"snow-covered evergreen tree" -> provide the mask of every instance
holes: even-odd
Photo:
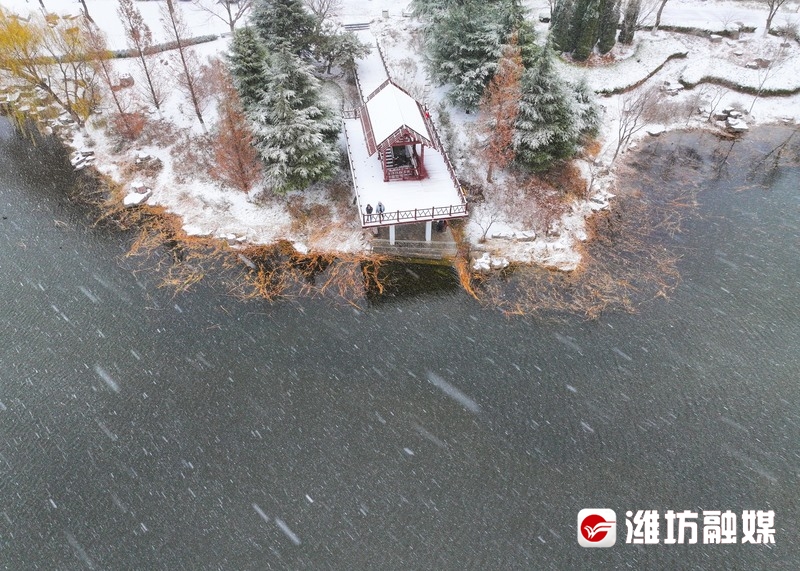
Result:
[[[307,10],[301,0],[255,0],[251,15],[250,21],[270,51],[285,47],[292,53],[299,55],[310,51],[318,24],[316,17]]]
[[[571,52],[574,48],[574,42],[572,36],[572,23],[575,7],[574,0],[557,0],[552,15],[550,29],[550,37],[555,49],[561,52]]]
[[[234,84],[237,90],[244,109],[252,109],[261,101],[263,86],[266,80],[265,75],[265,53],[260,39],[252,27],[247,27],[235,30],[230,46],[230,51],[227,58]]]
[[[630,45],[633,41],[640,10],[641,3],[640,0],[628,0],[625,11],[623,20],[619,34],[618,41],[623,44]]]
[[[525,22],[528,11],[522,4],[522,0],[504,0],[499,7],[499,11],[500,23],[505,33],[515,33]]]
[[[598,38],[599,32],[599,0],[579,0],[574,14],[573,23],[573,35],[575,39],[575,44],[573,54],[574,59],[580,61],[586,60],[593,50]]]
[[[432,77],[441,84],[452,84],[448,97],[456,105],[469,110],[476,108],[486,86],[494,74],[503,50],[512,34],[517,34],[523,60],[530,59],[533,53],[535,34],[532,26],[526,20],[526,10],[519,0],[499,0],[487,3],[479,0],[415,0],[415,10],[428,20],[424,29],[429,68]]]
[[[574,129],[579,138],[585,135],[595,135],[600,125],[600,110],[595,100],[595,94],[584,78],[582,78],[577,85],[570,86],[573,96],[570,101],[572,108],[571,113],[574,120]]]
[[[607,53],[615,43],[620,14],[619,9],[619,0],[558,0],[555,5],[551,26],[551,37],[554,47],[559,51],[572,53],[575,60],[583,61],[588,57],[597,45],[600,53]]]
[[[452,87],[448,95],[453,103],[466,109],[475,109],[486,86],[493,76],[502,53],[505,39],[497,8],[490,5],[480,4],[475,0],[468,0],[462,4],[450,6],[445,12],[434,17],[426,32],[426,44],[429,60],[429,69],[433,78],[441,84],[451,84]]]
[[[325,73],[330,74],[332,66],[336,64],[350,71],[354,69],[356,59],[366,56],[370,53],[371,46],[361,41],[355,33],[346,30],[340,26],[331,22],[325,22],[320,25],[314,39],[313,52],[316,59],[325,65]]]
[[[543,49],[534,65],[525,70],[521,82],[521,94],[514,138],[515,160],[521,167],[534,171],[546,170],[555,161],[569,158],[576,153],[581,136],[597,127],[597,112],[592,107],[590,90],[584,84],[574,87],[561,80],[554,66],[554,54],[549,44]]]
[[[413,7],[414,14],[418,17],[425,19],[433,18],[442,14],[452,5],[456,4],[456,0],[412,0],[411,6]]]
[[[599,53],[606,54],[615,46],[620,17],[619,0],[601,0],[599,28],[599,36],[597,45]]]
[[[339,131],[339,123],[335,116],[321,101],[318,84],[307,65],[287,49],[280,49],[269,56],[267,72],[268,83],[263,86],[262,103],[249,111],[248,115],[253,124],[254,144],[265,166],[265,173],[274,193],[280,194],[305,188],[315,182],[329,178],[336,172],[338,157],[337,139]]]
[[[528,19],[524,19],[515,27],[511,28],[503,49],[505,50],[510,43],[510,38],[516,37],[516,42],[521,54],[523,65],[527,67],[533,63],[538,55],[540,48],[536,43],[536,33],[532,23]]]

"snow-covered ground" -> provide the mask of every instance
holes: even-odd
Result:
[[[663,13],[662,24],[722,31],[737,23],[757,28],[755,32],[742,34],[738,40],[639,30],[633,46],[613,49],[614,61],[603,65],[584,66],[560,65],[563,75],[576,80],[584,76],[592,87],[601,93],[617,93],[634,86],[640,90],[683,82],[696,88],[653,92],[675,114],[658,119],[664,128],[703,128],[714,127],[696,109],[731,106],[743,111],[746,124],[800,123],[800,94],[757,98],[730,87],[738,84],[751,91],[764,90],[800,91],[800,45],[763,34],[767,10],[757,2],[670,0]],[[187,233],[219,236],[234,242],[269,243],[285,238],[302,251],[367,252],[370,244],[358,221],[358,212],[331,201],[324,185],[288,197],[259,199],[223,186],[202,172],[187,173],[182,161],[183,134],[199,137],[203,132],[190,105],[177,89],[172,90],[161,113],[152,116],[172,137],[162,137],[119,153],[106,135],[101,121],[90,120],[86,130],[75,133],[74,148],[93,148],[96,167],[128,187],[138,182],[152,189],[148,204],[161,205],[182,218]],[[573,204],[557,231],[548,234],[502,213],[490,200],[476,207],[467,234],[475,245],[484,232],[480,220],[495,219],[482,248],[515,261],[539,263],[568,271],[580,264],[579,242],[586,239],[585,218],[607,205],[615,190],[613,156],[616,151],[622,94],[599,97],[603,110],[599,153],[580,166],[592,183],[589,200]],[[387,0],[343,0],[337,16],[344,23],[370,23],[370,31],[382,44],[392,78],[434,110],[447,90],[429,84],[420,55],[416,20],[408,16],[407,3]],[[186,1],[175,4],[184,13],[193,37],[215,34],[221,38],[192,48],[201,59],[224,53],[229,42],[226,23]],[[128,47],[117,14],[117,0],[87,0],[90,15],[106,33],[113,50]],[[327,204],[330,224],[297,223],[291,214],[289,204],[296,208],[298,200],[306,205]],[[160,21],[159,1],[135,1],[158,42],[168,41]],[[458,140],[467,141],[475,117],[450,109],[450,117]],[[137,173],[132,167],[139,153],[159,158],[165,166],[155,174]],[[82,6],[76,0],[43,0],[49,11],[65,15],[79,15]],[[23,15],[40,10],[38,0],[2,0],[3,7]],[[774,26],[800,22],[798,3],[789,3],[775,17]],[[549,6],[545,0],[526,1],[533,20]],[[127,72],[138,78],[133,61],[115,60],[118,73]],[[767,69],[753,69],[747,65],[758,57],[775,62]],[[166,71],[177,69],[168,52],[159,57]],[[462,155],[453,157],[457,169],[470,167]],[[211,104],[205,111],[207,123],[213,124],[215,112]],[[646,136],[652,127],[639,131],[632,140]],[[536,21],[542,39],[548,27]],[[206,0],[207,7],[216,5],[215,0]],[[707,81],[727,84],[721,88]],[[366,75],[362,81],[375,83]]]

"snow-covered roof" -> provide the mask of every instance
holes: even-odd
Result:
[[[389,80],[369,96],[362,110],[366,109],[369,121],[365,121],[365,130],[371,126],[375,144],[378,148],[402,127],[406,127],[416,133],[427,145],[432,146],[433,138],[430,133],[420,104],[411,96]],[[370,149],[370,154],[374,153],[374,149]]]

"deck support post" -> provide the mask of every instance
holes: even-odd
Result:
[[[426,242],[430,242],[432,238],[432,221],[426,221],[425,226],[425,238]]]
[[[389,225],[389,239],[390,245],[394,246],[395,244],[395,225],[393,225],[395,224]]]

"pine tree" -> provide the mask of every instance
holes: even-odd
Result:
[[[444,13],[452,6],[457,4],[457,0],[412,0],[412,7],[416,16],[424,19],[437,17]]]
[[[533,24],[529,17],[529,10],[523,6],[520,0],[502,0],[505,2],[498,7],[500,31],[500,36],[503,41],[501,48],[501,54],[505,54],[507,50],[513,43],[519,51],[524,66],[534,61],[540,48],[536,43],[536,32]]]
[[[230,52],[227,57],[232,77],[244,109],[253,109],[261,100],[263,86],[266,80],[265,73],[265,61],[266,55],[259,38],[253,28],[248,26],[235,31],[230,46]]]
[[[284,48],[269,56],[268,81],[263,90],[262,103],[248,112],[254,131],[254,145],[265,165],[265,173],[275,193],[280,194],[305,188],[315,182],[329,178],[336,172],[338,157],[337,141],[339,126],[334,114],[321,103],[317,82],[310,70],[297,56]]]
[[[521,0],[504,0],[504,2],[499,8],[499,21],[504,31],[512,33],[517,30],[526,22],[527,10],[522,4]]]
[[[574,129],[578,136],[591,135],[596,134],[600,124],[600,112],[595,100],[594,92],[583,77],[576,86],[571,86],[572,95],[571,102],[571,112],[574,122]]]
[[[296,55],[301,55],[311,50],[314,35],[318,26],[317,19],[307,11],[301,0],[255,0],[250,20],[261,38],[270,51],[281,48],[285,48]]]
[[[324,64],[326,74],[330,74],[333,64],[339,64],[342,68],[352,71],[355,66],[355,60],[370,54],[370,45],[361,41],[355,33],[346,30],[332,23],[326,22],[321,25],[315,35],[313,51],[316,59]]]
[[[561,80],[554,67],[554,55],[549,45],[542,50],[536,64],[526,70],[521,79],[521,96],[514,137],[515,160],[521,167],[534,171],[546,170],[554,161],[569,158],[576,153],[581,135],[596,127],[596,112],[591,109],[591,101],[589,92],[585,85],[574,88]]]
[[[499,20],[497,11],[490,6],[479,5],[474,0],[470,0],[462,5],[454,5],[444,14],[434,20],[426,34],[431,76],[441,84],[451,84],[452,87],[448,95],[453,103],[468,110],[474,109],[478,104],[484,90],[494,73],[502,53],[505,38]]]
[[[623,20],[619,34],[618,41],[623,44],[628,45],[632,44],[635,32],[640,9],[640,0],[628,0]]]
[[[596,44],[600,53],[606,54],[615,44],[620,15],[619,10],[619,0],[559,0],[555,7],[551,27],[551,36],[554,47],[558,50],[564,52],[571,52],[576,60],[583,61],[590,55]]]
[[[616,38],[620,19],[619,0],[602,0],[600,11],[598,50],[601,54],[606,54],[612,49],[616,42]]]
[[[593,50],[599,35],[599,0],[582,0],[576,9],[574,21],[575,22],[573,32],[575,39],[575,45],[573,56],[575,60],[582,61],[586,60]]]
[[[550,35],[554,48],[562,52],[570,52],[575,48],[571,33],[573,16],[575,9],[574,0],[557,0],[551,19]]]
[[[583,28],[584,18],[589,7],[593,0],[575,0],[575,5],[572,14],[572,18],[570,23],[569,36],[569,43],[571,46],[570,52],[573,52],[576,48]]]

